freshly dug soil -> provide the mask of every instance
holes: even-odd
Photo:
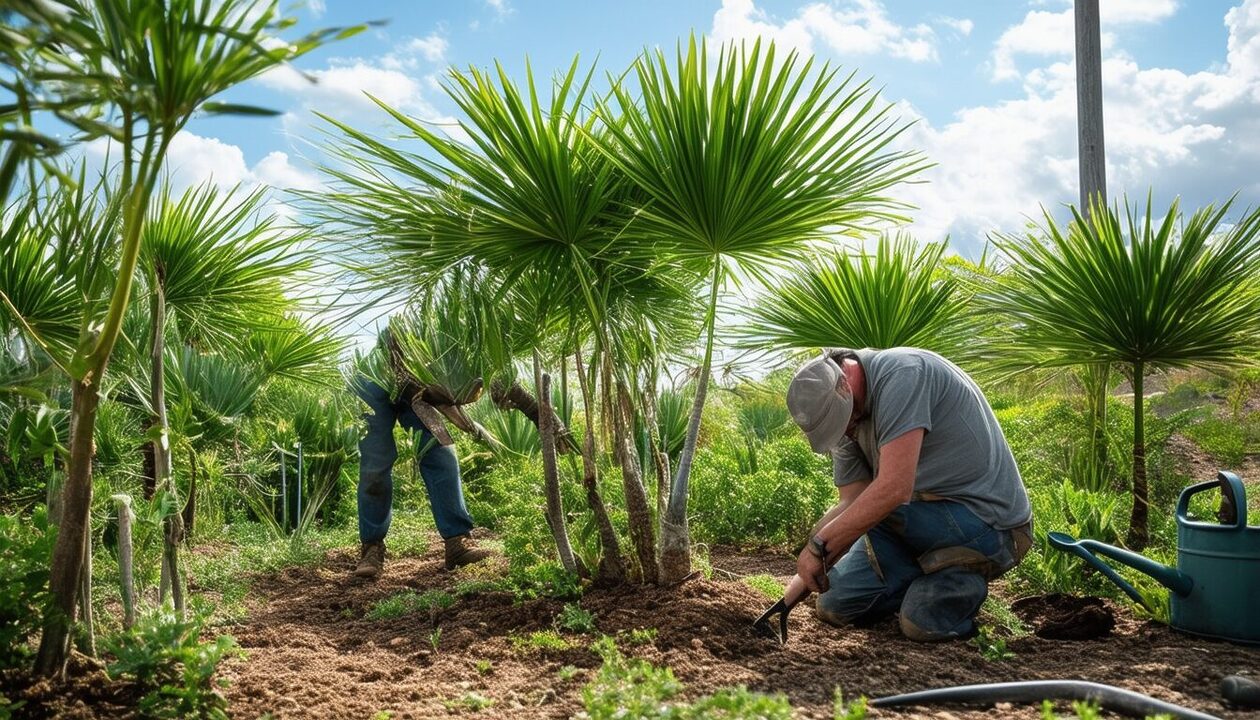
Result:
[[[564,603],[547,599],[515,603],[510,596],[495,593],[462,597],[445,610],[374,621],[364,618],[374,603],[403,591],[449,590],[468,573],[443,573],[439,552],[419,558],[389,559],[382,579],[358,583],[349,576],[356,558],[349,550],[330,554],[321,566],[291,569],[257,580],[249,620],[229,630],[249,655],[226,665],[222,672],[234,717],[253,718],[269,712],[277,718],[367,718],[386,710],[395,718],[463,717],[564,718],[581,711],[581,689],[600,662],[588,648],[591,636],[569,634],[571,648],[545,651],[526,649],[519,639],[534,631],[551,629]],[[1063,641],[1030,636],[1008,643],[1017,656],[1005,662],[987,662],[969,643],[917,644],[901,638],[895,620],[864,629],[837,630],[818,622],[804,605],[791,614],[788,646],[753,635],[749,625],[772,601],[738,580],[720,579],[764,572],[785,580],[794,566],[788,553],[766,552],[739,554],[713,549],[714,580],[691,580],[675,588],[635,587],[587,592],[580,605],[594,614],[599,633],[622,634],[622,651],[673,668],[689,699],[740,683],[756,691],[784,693],[804,717],[830,718],[833,689],[840,685],[847,697],[873,697],[949,685],[1039,679],[1083,679],[1111,684],[1229,718],[1249,717],[1221,706],[1216,692],[1225,674],[1260,675],[1260,650],[1194,638],[1133,617],[1107,603],[1082,602],[1076,616],[1089,618],[1099,608],[1116,616],[1114,630],[1108,639]],[[1002,705],[995,708],[912,708],[902,712],[871,710],[871,717],[994,718],[1039,718],[1036,707]],[[1024,603],[1032,626],[1062,616],[1067,600]],[[650,627],[658,631],[650,644],[632,645],[627,632]],[[479,712],[469,707],[477,696],[494,702]],[[502,571],[490,565],[474,572],[493,574]]]
[[[0,671],[0,694],[9,700],[9,708],[0,705],[0,717],[5,717],[5,712],[10,711],[15,719],[32,718],[64,718],[71,720],[94,718],[132,718],[142,693],[134,683],[110,680],[101,662],[72,651],[67,667],[67,682],[61,682],[33,675],[25,670],[11,669]]]
[[[1012,609],[1033,631],[1038,637],[1054,640],[1091,640],[1104,638],[1110,635],[1116,624],[1115,614],[1105,603],[1102,598],[1091,596],[1081,597],[1060,593],[1052,593],[1046,595],[1021,598],[1011,604]]]

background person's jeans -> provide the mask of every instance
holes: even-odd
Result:
[[[419,433],[418,445],[421,449],[420,470],[438,532],[444,538],[467,534],[474,525],[465,505],[458,462],[453,447],[438,444],[407,403],[392,404],[387,391],[369,380],[358,378],[354,384],[353,390],[371,409],[364,415],[367,431],[359,442],[360,470],[357,498],[360,541],[366,543],[383,541],[391,524],[393,487],[392,468],[398,455],[393,432],[395,421],[407,430]]]
[[[914,640],[940,640],[968,636],[975,630],[974,618],[988,594],[988,581],[1015,566],[1019,559],[1012,531],[993,529],[962,504],[951,501],[915,501],[901,506],[857,541],[829,572],[830,589],[816,600],[818,618],[835,625],[871,623],[899,611],[902,631]]]

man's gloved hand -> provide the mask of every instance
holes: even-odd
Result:
[[[809,542],[798,556],[797,573],[809,591],[820,594],[826,592],[829,588],[829,580],[827,576],[827,568],[823,559]]]

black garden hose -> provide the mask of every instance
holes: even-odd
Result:
[[[1044,700],[1077,700],[1097,702],[1103,709],[1142,719],[1151,715],[1166,714],[1181,720],[1220,720],[1215,716],[1155,699],[1139,693],[1099,683],[1070,680],[1042,680],[958,686],[934,689],[874,699],[869,704],[875,707],[888,707],[906,705],[930,705],[944,703],[964,703],[991,704],[999,702],[1024,702],[1039,703]]]
[[[1228,676],[1221,681],[1221,694],[1227,702],[1240,707],[1251,708],[1260,708],[1260,683],[1241,676]]]

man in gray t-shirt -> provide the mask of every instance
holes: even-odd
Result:
[[[1019,472],[1002,431],[980,388],[961,369],[935,353],[911,347],[882,350],[831,350],[800,368],[788,388],[787,406],[817,452],[831,455],[841,501],[819,520],[798,560],[798,575],[788,590],[790,603],[810,592],[821,593],[815,608],[819,617],[832,624],[867,623],[898,612],[903,633],[915,640],[938,640],[969,636],[975,629],[974,618],[987,594],[987,583],[1016,565],[1031,544],[1031,508]]]

